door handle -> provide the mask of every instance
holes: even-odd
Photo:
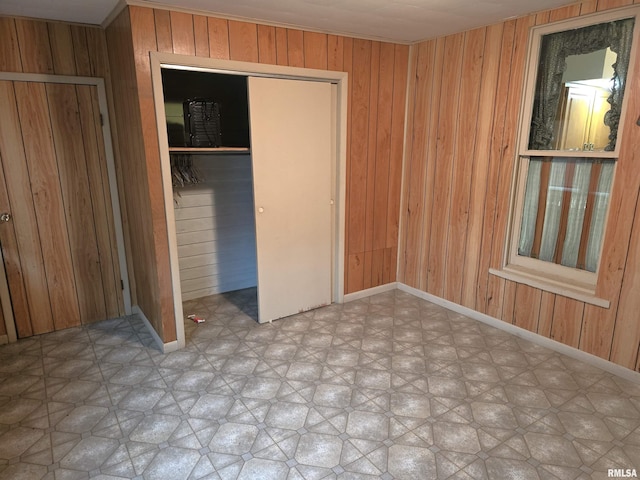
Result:
[[[8,213],[5,212],[0,214],[0,222],[5,223],[10,221],[11,219],[11,215]]]

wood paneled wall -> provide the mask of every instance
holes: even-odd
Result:
[[[0,71],[44,74],[73,75],[108,78],[109,69],[104,32],[101,28],[8,17],[0,17]]]
[[[115,121],[118,126],[119,137],[117,142],[118,156],[124,174],[119,180],[121,189],[124,193],[124,207],[127,211],[130,259],[133,272],[132,303],[140,307],[164,343],[176,341],[176,333],[170,270],[168,260],[168,245],[162,188],[162,181],[159,162],[149,164],[145,161],[148,148],[157,150],[157,128],[149,122],[154,109],[148,74],[148,91],[143,79],[140,86],[137,72],[140,59],[135,55],[129,11],[125,9],[122,13],[109,27],[106,33],[111,71],[114,79],[112,88],[115,107]],[[143,124],[143,115],[148,124]]]
[[[532,26],[631,4],[634,0],[588,0],[581,3],[422,43],[414,47],[411,61],[414,75],[410,79],[407,145],[400,245],[399,281],[414,287],[596,355],[632,369],[640,370],[638,354],[640,343],[640,224],[640,167],[640,130],[635,124],[640,108],[640,61],[629,74],[626,94],[630,108],[625,123],[596,294],[611,301],[610,309],[597,307],[490,275],[489,268],[500,268],[505,244],[512,175],[515,164],[516,140],[529,30]]]
[[[4,312],[3,314],[1,299],[0,301],[0,344],[2,344],[2,337],[7,335],[7,331],[5,323]]]
[[[171,310],[171,292],[158,142],[150,72],[149,51],[157,51],[217,58],[349,72],[349,105],[346,224],[346,293],[395,281],[397,258],[399,211],[409,46],[370,41],[142,7],[130,6],[106,30],[114,77],[122,84],[114,86],[114,94],[120,109],[118,121],[122,134],[123,159],[141,165],[131,166],[136,172],[128,180],[126,190],[138,189],[129,205],[137,205],[139,212],[131,212],[130,224],[140,224],[138,239],[131,242],[155,246],[156,252],[135,250],[146,259],[135,260],[139,303],[147,314],[162,318],[164,332],[161,336],[165,342],[173,340],[169,327],[174,320]],[[149,299],[145,298],[140,285],[152,291]],[[153,301],[160,305],[159,309],[150,308]],[[138,112],[128,111],[136,104]]]
[[[76,245],[79,255],[82,233],[79,229],[86,227],[86,219],[92,217],[96,223],[95,241],[100,253],[92,256],[92,262],[75,264],[78,273],[96,268],[94,260],[99,257],[104,273],[104,298],[89,298],[79,295],[75,309],[81,312],[81,321],[93,321],[122,315],[124,311],[115,236],[113,228],[113,214],[105,160],[94,155],[103,155],[104,149],[100,130],[94,131],[98,113],[91,109],[97,102],[96,91],[88,87],[70,88],[49,85],[48,90],[49,102],[58,102],[62,105],[77,103],[79,109],[77,120],[85,119],[81,122],[87,148],[87,152],[82,151],[82,144],[66,145],[64,132],[56,131],[55,126],[63,127],[68,118],[50,118],[54,129],[51,137],[56,143],[56,153],[69,170],[65,174],[63,167],[54,170],[62,176],[56,180],[73,196],[77,204],[67,201],[67,216],[77,221],[66,226],[70,232],[76,232]],[[105,78],[107,96],[110,100],[110,77],[105,32],[102,28],[9,17],[0,17],[0,71],[8,72],[93,77]],[[12,291],[13,310],[23,323],[29,323],[25,297]],[[84,173],[92,185],[91,192],[83,190],[83,182],[74,176],[73,171]],[[18,266],[6,275],[21,275]],[[34,334],[30,330],[21,332],[18,327],[18,333],[24,336]],[[45,318],[34,321],[47,322]],[[115,139],[115,127],[111,133]],[[60,95],[61,89],[68,93]],[[16,280],[15,284],[21,284],[21,280]],[[32,172],[33,179],[38,172]],[[59,301],[69,300],[61,297]],[[64,321],[75,321],[70,318]]]

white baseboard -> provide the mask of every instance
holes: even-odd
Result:
[[[140,317],[152,336],[154,340],[160,349],[164,353],[169,353],[178,350],[178,342],[176,341],[164,343],[142,310],[137,304],[132,307],[132,312]]]
[[[0,335],[0,345],[8,344],[9,343],[8,339],[8,335]]]
[[[344,303],[346,303],[368,297],[377,294],[383,293],[389,291],[395,290],[399,287],[397,282],[393,282],[391,283],[374,287],[364,290],[344,295]]]
[[[398,289],[448,309],[484,323],[534,343],[606,371],[627,380],[640,384],[640,373],[606,360],[599,357],[535,333],[479,312],[398,282]]]

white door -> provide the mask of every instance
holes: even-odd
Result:
[[[331,303],[331,264],[332,260],[331,217],[332,122],[331,87],[330,83],[256,77],[250,77],[248,81],[252,157],[256,224],[259,322],[264,322],[284,317]]]

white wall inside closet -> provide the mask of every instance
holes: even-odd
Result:
[[[174,207],[182,299],[188,300],[218,293],[256,286],[256,249],[251,162],[250,154],[226,154],[205,155],[193,155],[194,165],[201,174],[204,182],[195,185],[174,188]]]

